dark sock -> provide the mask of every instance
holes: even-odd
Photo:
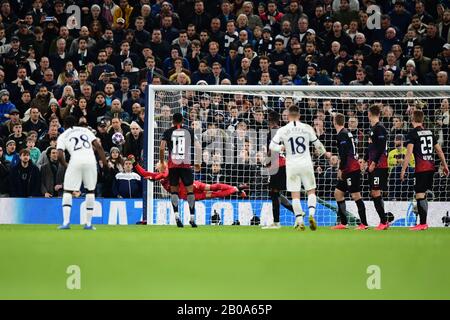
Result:
[[[288,199],[285,196],[280,194],[279,197],[280,204],[287,209],[293,213],[294,213],[294,210],[292,205]]]
[[[280,206],[279,193],[280,192],[272,191],[269,193],[271,194],[272,206],[272,210],[274,223],[279,223],[280,219]]]
[[[358,213],[362,224],[366,225],[366,226],[368,225],[366,215],[366,210],[364,202],[362,199],[360,199],[354,202],[356,203],[358,209]]]
[[[171,201],[173,208],[174,212],[177,213],[178,211],[178,209],[179,197],[177,192],[172,192],[171,195]]]
[[[195,214],[195,197],[193,193],[191,192],[190,191],[187,195],[187,199],[189,207],[191,217],[193,217]]]
[[[424,199],[417,199],[417,204],[418,212],[420,220],[420,224],[426,224],[427,219],[428,203],[426,198],[422,198]]]
[[[377,197],[373,197],[372,199],[374,203],[375,208],[379,216],[380,220],[380,221],[382,224],[386,224],[387,222],[387,217],[384,208],[384,203],[381,196]]]
[[[346,205],[345,200],[341,201],[337,201],[338,207],[338,212],[340,219],[340,223],[344,225],[347,225],[347,218],[345,212],[346,214]]]

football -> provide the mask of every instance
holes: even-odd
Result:
[[[112,139],[112,143],[118,146],[119,146],[125,143],[125,139],[122,133],[118,132],[117,132],[113,134]]]

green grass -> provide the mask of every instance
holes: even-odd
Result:
[[[359,232],[353,230],[337,231],[321,228],[317,231],[298,232],[288,227],[278,230],[262,230],[256,227],[224,227],[206,226],[195,229],[188,227],[181,229],[171,226],[98,226],[95,232],[82,230],[79,225],[68,231],[58,231],[54,225],[0,225],[0,299],[248,299],[450,299],[450,229],[439,228],[417,233],[398,228],[382,232],[373,231]],[[81,290],[67,290],[66,285],[67,275],[66,270],[69,265],[78,265],[81,269]],[[378,265],[381,269],[381,290],[369,290],[366,285],[368,265]]]

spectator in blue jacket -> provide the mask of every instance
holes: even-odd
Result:
[[[133,168],[133,164],[128,160],[124,160],[124,172],[120,172],[116,174],[113,184],[113,193],[114,197],[121,198],[138,198],[142,197],[142,185],[141,178],[136,172],[132,172]]]
[[[8,90],[4,89],[0,91],[0,125],[7,121],[9,118],[11,110],[16,109],[15,105],[9,101],[10,95]]]

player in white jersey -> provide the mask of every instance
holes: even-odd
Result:
[[[325,150],[323,145],[318,139],[313,129],[310,125],[300,122],[300,114],[298,106],[290,106],[288,115],[289,123],[279,129],[270,144],[270,150],[277,152],[285,152],[286,162],[286,190],[292,193],[292,203],[296,218],[295,227],[304,230],[305,228],[303,220],[304,213],[301,208],[300,197],[301,185],[303,185],[308,195],[309,221],[311,230],[316,230],[317,226],[314,216],[315,212],[317,199],[315,194],[316,184],[313,165],[309,148],[310,143],[313,143],[320,156],[325,154],[328,158],[332,155]]]
[[[58,138],[57,142],[58,158],[61,163],[66,169],[64,180],[64,191],[62,200],[63,214],[63,223],[58,229],[70,229],[70,216],[72,204],[72,193],[80,190],[81,182],[88,191],[86,195],[86,224],[84,229],[91,230],[95,230],[91,223],[95,200],[95,189],[97,182],[97,164],[94,150],[96,150],[106,169],[107,163],[104,151],[101,145],[93,133],[88,128],[76,126],[76,119],[72,116],[67,116],[65,120],[65,130]],[[70,155],[70,162],[67,164],[64,153],[66,150]]]

